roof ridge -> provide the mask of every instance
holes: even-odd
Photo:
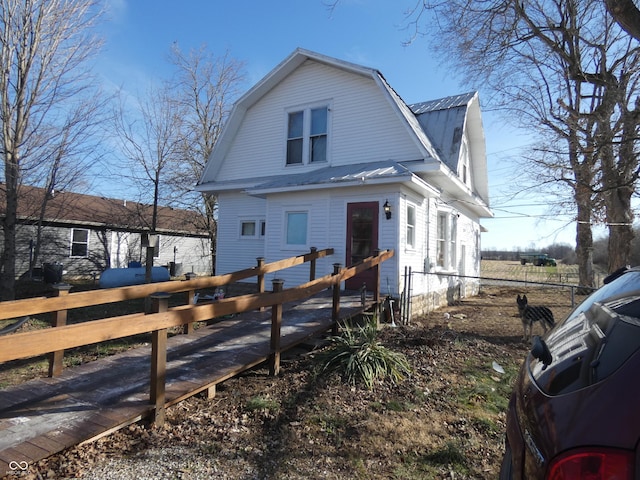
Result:
[[[473,92],[469,92],[443,97],[436,99],[413,103],[408,105],[409,107],[415,115],[419,115],[423,113],[441,110],[462,106],[466,106],[471,99],[478,93],[474,90]]]

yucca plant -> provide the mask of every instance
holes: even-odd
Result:
[[[396,383],[404,379],[405,375],[411,372],[410,366],[405,356],[401,353],[392,351],[380,344],[377,340],[378,333],[376,318],[372,317],[362,326],[355,328],[348,326],[344,326],[342,335],[330,337],[331,346],[320,356],[320,373],[339,372],[345,380],[352,384],[362,382],[368,389],[372,389],[377,381],[389,381]]]

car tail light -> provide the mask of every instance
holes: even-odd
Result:
[[[567,480],[571,479],[592,480],[630,480],[634,478],[634,453],[625,450],[603,449],[582,449],[568,452],[552,461],[549,470],[548,480]]]

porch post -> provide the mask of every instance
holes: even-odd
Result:
[[[332,333],[335,337],[339,332],[339,328],[338,324],[340,311],[340,282],[333,283],[332,314],[332,320],[333,324]],[[341,263],[334,263],[333,265],[334,269],[333,274],[334,276],[339,274],[341,269]]]
[[[279,374],[280,366],[280,340],[282,317],[282,304],[274,304],[272,307],[271,332],[270,347],[271,352],[270,355],[269,367],[271,376],[276,376]],[[273,287],[273,293],[282,292],[284,280],[280,279],[272,279]]]
[[[316,261],[317,257],[315,255],[310,261],[310,270],[309,281],[311,281],[315,280],[316,272]],[[311,255],[313,255],[317,253],[317,247],[311,247],[310,250]]]
[[[152,352],[150,378],[150,403],[155,405],[153,416],[153,421],[156,425],[160,426],[164,425],[165,419],[165,398],[166,368],[167,328],[152,331]],[[168,311],[168,301],[171,295],[169,293],[160,292],[150,295],[151,305],[151,313],[161,313]]]
[[[195,327],[195,322],[191,322],[183,325],[183,334],[193,334]],[[187,291],[187,305],[193,306],[195,302],[195,290],[192,289]],[[192,280],[198,276],[194,273],[190,272],[185,274],[185,281]]]
[[[62,350],[53,352],[50,354],[48,376],[53,377],[60,375],[63,369],[63,364],[64,350]],[[67,309],[54,312],[53,323],[52,327],[58,327],[66,325],[67,321]],[[53,286],[58,297],[68,295],[72,285],[59,283]]]
[[[264,274],[260,273],[257,276],[257,293],[264,293],[265,283]],[[256,257],[257,265],[257,269],[260,271],[264,267],[265,261],[265,257]],[[261,307],[257,310],[261,312],[265,310],[265,307]]]

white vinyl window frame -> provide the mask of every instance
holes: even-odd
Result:
[[[438,269],[444,271],[455,271],[457,263],[458,231],[458,227],[457,223],[458,215],[450,211],[439,211],[437,215],[436,252],[436,264]]]
[[[285,166],[290,167],[298,165],[320,164],[329,163],[331,111],[330,102],[320,102],[313,104],[288,108],[285,112],[286,141],[285,150]]]
[[[83,228],[72,228],[70,234],[70,239],[69,256],[72,258],[87,258],[89,255],[89,250],[90,230]]]
[[[471,187],[471,174],[470,167],[469,148],[466,136],[464,136],[462,140],[461,150],[460,157],[460,162],[458,175],[460,179],[463,183],[469,187]]]
[[[294,210],[284,210],[283,237],[283,248],[288,249],[297,249],[302,248],[307,249],[309,246],[309,219],[310,215],[308,210]]]
[[[238,238],[241,240],[251,240],[263,238],[265,236],[266,226],[266,219],[250,217],[252,218],[238,218]]]
[[[416,243],[416,206],[410,203],[407,203],[406,208],[406,249],[415,249]]]

